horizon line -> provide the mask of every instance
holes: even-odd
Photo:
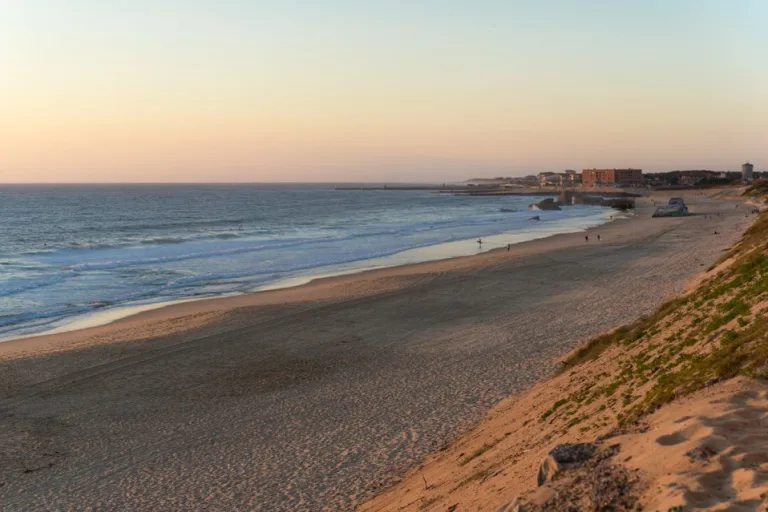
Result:
[[[60,186],[65,187],[86,186],[181,186],[185,185],[192,186],[217,186],[240,185],[317,185],[340,186],[373,185],[432,185],[457,184],[480,179],[495,179],[493,178],[469,178],[461,180],[408,181],[305,181],[260,181],[206,182],[202,181],[198,182],[0,182],[0,189],[14,187],[41,187]]]

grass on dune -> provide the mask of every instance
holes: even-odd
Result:
[[[571,354],[562,364],[562,373],[599,358],[605,351],[617,346],[625,346],[629,355],[615,373],[608,376],[608,384],[600,386],[584,386],[585,391],[573,394],[555,403],[544,415],[543,419],[560,414],[570,418],[581,404],[588,404],[600,397],[620,397],[615,403],[619,411],[617,417],[619,426],[628,424],[679,396],[693,392],[708,385],[740,375],[768,380],[768,309],[764,309],[768,301],[768,211],[761,214],[742,239],[728,254],[731,264],[689,294],[665,303],[653,314],[628,325],[591,339],[585,346]]]

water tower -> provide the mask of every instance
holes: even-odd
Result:
[[[753,164],[749,163],[743,163],[741,167],[742,175],[742,180],[745,182],[753,182]]]

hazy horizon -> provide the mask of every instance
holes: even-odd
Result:
[[[758,171],[768,169],[768,69],[762,65],[762,49],[768,48],[768,3],[757,0],[614,3],[606,0],[527,2],[370,2],[338,0],[321,4],[302,0],[216,3],[208,1],[104,2],[96,4],[82,0],[33,0],[0,4],[0,183],[302,183],[439,182],[585,168],[635,167],[651,172],[681,169],[736,170],[749,159]]]
[[[439,185],[443,183],[459,183],[478,179],[519,178],[547,171],[534,171],[526,173],[506,174],[496,174],[490,173],[483,175],[475,175],[449,180],[432,179],[418,180],[377,180],[327,181],[222,181],[93,181],[36,181],[0,182],[0,187],[5,186],[76,186],[133,185],[137,186],[174,185],[303,185],[345,185],[368,184],[385,184],[394,185],[398,184],[411,185],[419,184],[428,185]],[[644,173],[650,173],[680,171],[690,171],[707,170],[717,172],[741,172],[739,168],[721,170],[709,169],[691,168],[687,169],[671,169],[660,171],[643,170]],[[553,169],[552,172],[560,172],[563,170]],[[763,172],[759,169],[755,168],[755,172]],[[581,172],[582,168],[576,171]]]

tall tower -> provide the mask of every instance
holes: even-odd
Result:
[[[741,165],[742,175],[742,180],[745,182],[753,182],[753,164],[749,163],[745,163]]]

